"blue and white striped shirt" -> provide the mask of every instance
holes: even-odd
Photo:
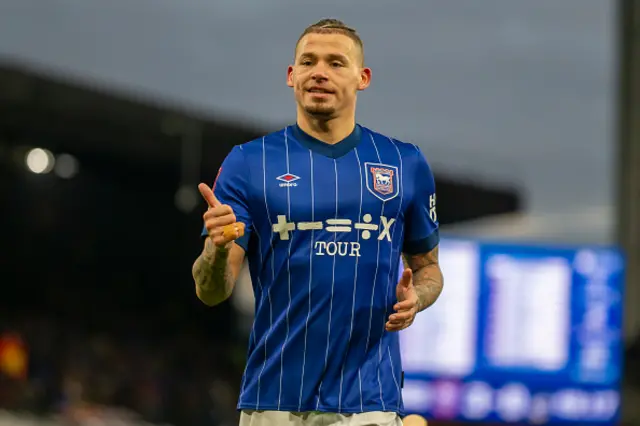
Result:
[[[385,331],[384,326],[393,309],[401,253],[425,253],[439,243],[434,179],[427,161],[416,146],[394,140],[358,125],[350,136],[335,145],[326,144],[313,138],[294,125],[256,140],[234,147],[223,163],[214,187],[216,198],[233,208],[238,220],[246,224],[246,234],[236,242],[246,250],[256,302],[255,319],[249,341],[248,358],[238,405],[238,409],[356,413],[370,411],[403,411],[401,391],[402,371],[398,334]]]

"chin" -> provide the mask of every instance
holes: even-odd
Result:
[[[315,117],[324,118],[332,118],[335,114],[335,108],[329,106],[319,105],[312,105],[310,106],[305,106],[305,112],[310,115]]]

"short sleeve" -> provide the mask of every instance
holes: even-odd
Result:
[[[243,151],[241,146],[235,146],[224,160],[219,170],[215,181],[213,185],[213,192],[221,204],[229,205],[236,216],[237,221],[244,223],[245,227],[245,234],[234,242],[240,245],[247,252],[252,226],[252,220],[249,208],[249,180],[248,167],[246,163]],[[207,236],[206,228],[203,227],[202,236]]]
[[[413,164],[413,183],[412,181],[413,195],[410,204],[405,214],[405,232],[403,248],[403,252],[410,254],[418,254],[430,252],[439,244],[439,226],[436,208],[436,193],[434,176],[428,163],[421,151],[416,146],[416,155],[412,158],[416,159]]]

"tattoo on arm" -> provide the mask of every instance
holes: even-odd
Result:
[[[232,275],[228,263],[229,250],[225,248],[216,247],[208,237],[205,242],[204,250],[194,266],[193,273],[196,283],[203,291],[210,292],[214,292],[220,295],[220,297],[226,297],[232,286]]]
[[[427,253],[414,255],[405,255],[406,264],[413,270],[413,284],[419,299],[419,311],[426,309],[434,303],[442,292],[443,286],[443,275],[439,265],[438,256],[439,258],[439,248],[437,245],[433,250]]]

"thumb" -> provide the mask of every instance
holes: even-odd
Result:
[[[405,268],[401,277],[399,283],[403,288],[407,289],[411,286],[412,278],[412,270],[409,268]]]
[[[210,208],[216,207],[220,204],[216,197],[215,196],[211,188],[207,185],[201,182],[198,186],[199,191],[207,203]]]

